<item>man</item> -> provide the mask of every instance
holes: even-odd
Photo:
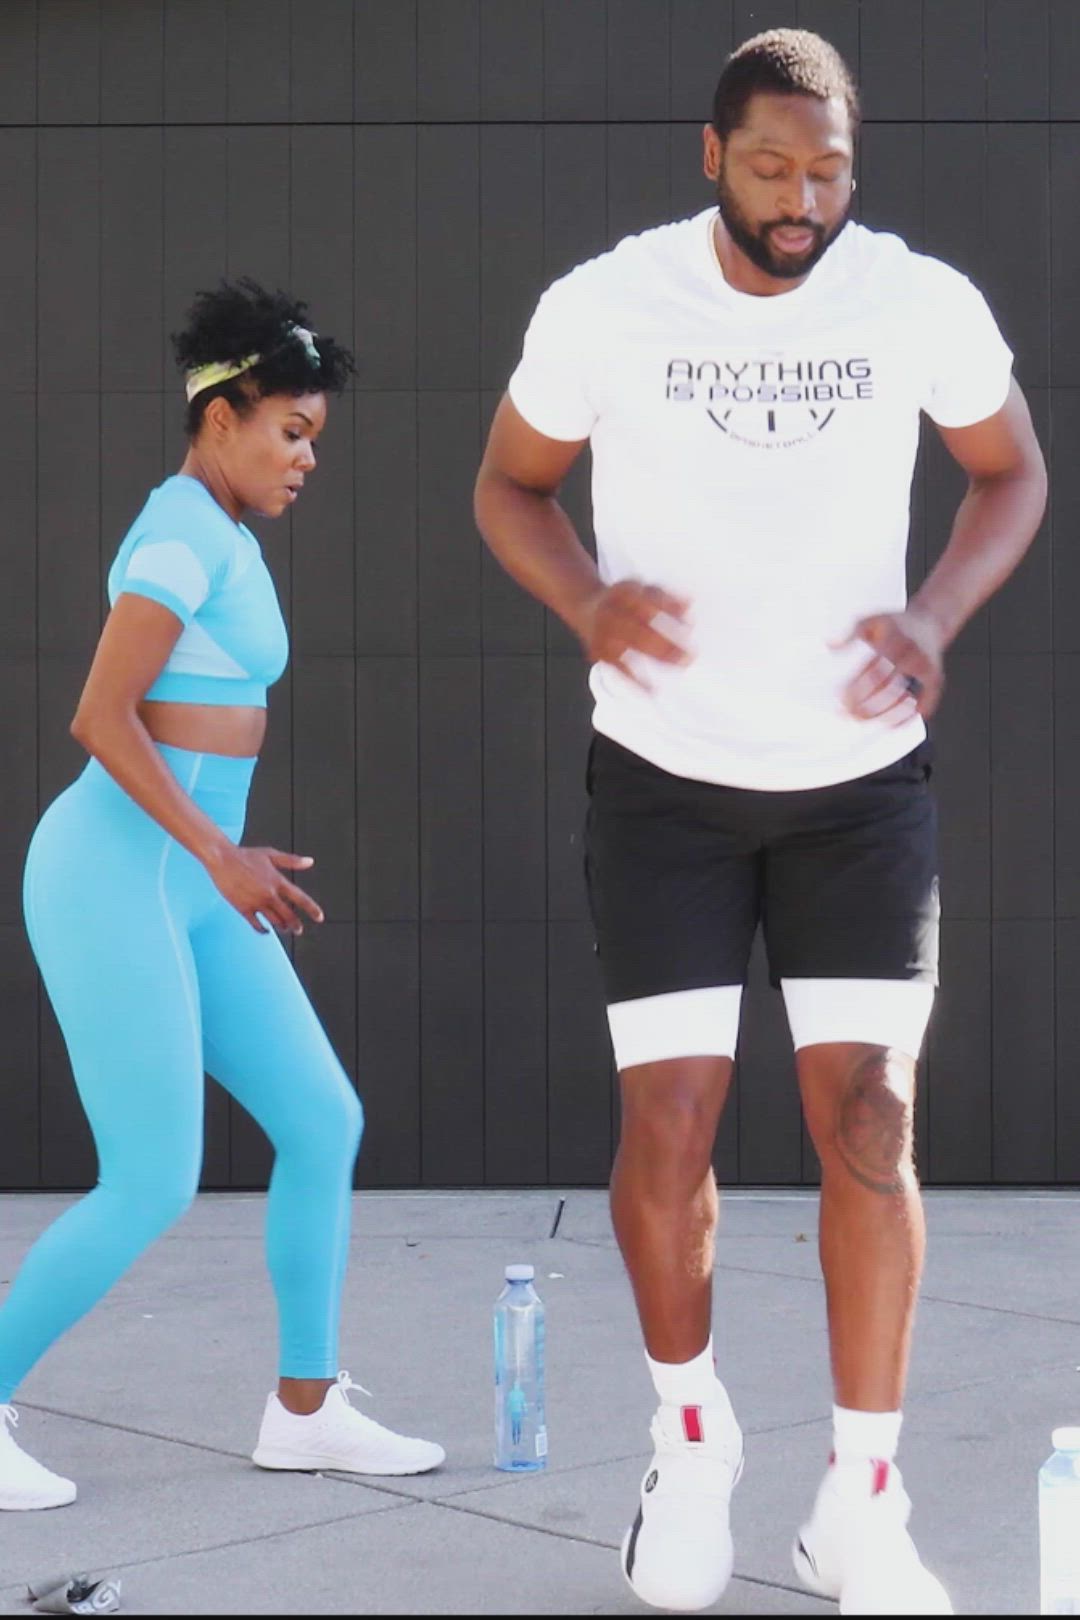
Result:
[[[660,1608],[694,1610],[717,1601],[733,1568],[727,1506],[742,1463],[741,1433],[711,1359],[711,1282],[717,1201],[710,1154],[731,1077],[748,952],[759,918],[792,1030],[803,1109],[822,1167],[820,1234],[835,1391],[833,1459],[793,1552],[803,1582],[850,1613],[951,1613],[947,1594],[920,1562],[906,1527],[910,1505],[894,1463],[925,1230],[911,1147],[915,1068],[936,985],[938,912],[934,812],[925,721],[941,700],[945,649],[1021,560],[1045,509],[1045,468],[1005,344],[981,295],[958,271],[848,220],[859,103],[849,71],[830,45],[807,31],[779,29],[747,41],[725,63],[704,137],[704,169],[718,192],[715,210],[629,238],[555,282],[541,299],[490,434],[474,497],[479,529],[504,568],[576,631],[590,660],[594,710],[586,868],[622,1098],[622,1133],[610,1187],[614,1229],[631,1279],[659,1404],[638,1515],[623,1544],[623,1570],[640,1598]],[[926,412],[970,480],[944,555],[912,600],[906,601],[905,554],[920,411]],[[561,480],[591,440],[597,567],[555,499]]]

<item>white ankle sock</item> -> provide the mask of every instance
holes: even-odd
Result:
[[[892,1462],[896,1454],[902,1420],[902,1412],[868,1412],[833,1405],[833,1448],[837,1464],[870,1460]]]
[[[723,1384],[717,1378],[713,1356],[713,1343],[711,1335],[705,1349],[697,1356],[684,1363],[668,1363],[656,1361],[646,1353],[646,1360],[658,1397],[662,1403],[680,1406],[722,1404],[727,1399]]]

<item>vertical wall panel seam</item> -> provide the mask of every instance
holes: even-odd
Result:
[[[104,230],[105,222],[103,214],[105,151],[100,120],[100,69],[102,28],[99,28],[99,120],[93,131],[93,139],[96,146],[97,222],[97,421],[98,455],[97,496],[98,520],[98,582],[97,605],[99,634],[103,624],[100,585],[104,570],[104,515],[102,499],[104,453],[103,368],[103,295],[105,256]]]
[[[855,65],[856,81],[859,88],[860,102],[862,93],[862,38],[863,0],[857,0],[856,11],[856,61]]]
[[[161,17],[161,50],[162,72],[161,96],[162,118],[160,133],[159,170],[161,181],[159,190],[160,200],[160,230],[159,303],[161,326],[165,324],[166,303],[165,299],[166,259],[167,250],[166,175],[167,128],[165,118],[165,4],[163,3]],[[170,393],[168,385],[172,372],[164,367],[160,375],[161,416],[160,421],[160,473],[164,475],[166,464],[167,432],[166,423]],[[160,359],[160,330],[159,332],[159,363]]]
[[[925,171],[926,94],[926,0],[919,0],[919,17],[921,70],[919,76],[920,107],[923,125],[924,161],[923,178],[924,216],[925,214],[925,194],[926,190]],[[924,244],[925,242],[925,219],[924,221]]]
[[[289,849],[296,849],[297,804],[296,735],[296,699],[299,671],[299,664],[294,652],[291,678],[289,682],[289,743],[290,777],[289,809],[290,813]],[[286,183],[287,196],[286,205],[287,236],[286,249],[286,274],[290,297],[295,298],[297,294],[293,281],[294,195],[293,175],[295,159],[296,127],[291,121],[288,125]],[[296,640],[294,519],[291,508],[287,514],[288,604],[288,622],[294,649]],[[289,59],[289,96],[291,109],[292,81],[292,63]],[[290,28],[292,0],[290,0]]]
[[[166,14],[168,0],[162,0],[160,19],[160,61],[161,65],[160,76],[160,110],[163,147],[166,124],[166,108],[165,101],[166,79],[165,61],[166,55]],[[162,258],[164,261],[164,236],[162,242]],[[162,288],[164,285],[164,270],[162,276]],[[164,174],[164,161],[161,168]]]
[[[483,556],[478,550],[476,584],[479,597],[479,646],[478,673],[480,710],[480,785],[479,800],[480,822],[479,871],[480,891],[479,916],[480,1078],[480,1158],[483,1183],[488,1183],[487,1142],[487,1088],[488,1080],[487,1041],[487,985],[486,838],[486,702],[483,579]],[[484,6],[477,4],[477,75],[478,97],[474,130],[476,145],[476,320],[475,332],[476,390],[474,405],[477,444],[483,428],[483,302],[484,280],[483,225],[483,97],[484,93],[483,58]],[[473,526],[472,538],[475,547],[478,537]]]
[[[606,49],[603,64],[605,82],[604,91],[604,103],[610,117],[611,79],[611,0],[604,0]],[[610,1166],[613,1161],[615,1149],[613,1119],[612,1064],[609,1058],[604,1079],[607,1092],[607,1103],[605,1111],[608,1140],[608,1162]],[[604,218],[608,225],[607,233],[610,242],[610,167],[608,143],[606,139],[603,147],[604,167],[603,179],[604,187]],[[595,518],[592,510],[591,489],[591,447],[590,450],[589,510],[594,532],[594,548],[595,544]]]
[[[925,1157],[926,1173],[920,1180],[933,1181],[933,1110],[932,1075],[928,1066],[924,1071],[927,1103]],[[920,436],[922,440],[919,457],[923,464],[921,482],[921,520],[924,556],[924,578],[929,564],[929,540],[927,511],[925,466],[927,431],[924,427]],[[919,140],[920,158],[920,195],[921,199],[920,220],[921,244],[925,252],[927,241],[926,226],[926,125],[923,119]],[[929,1058],[929,1039],[924,1040],[924,1061]],[[935,1011],[940,1002],[940,989],[935,998]],[[920,93],[922,96],[922,75],[920,75]],[[925,99],[921,110],[925,111]],[[940,825],[938,831],[940,846]],[[940,852],[938,862],[940,868]]]
[[[989,1172],[991,1185],[995,1178],[997,1052],[995,1039],[996,975],[998,952],[994,847],[997,806],[994,771],[994,640],[990,603],[984,605],[987,615],[988,793],[988,850],[990,893],[989,964],[989,1080],[990,1114],[989,1149],[990,1159]],[[983,90],[983,133],[981,161],[983,183],[980,246],[985,249],[987,243],[990,172],[989,109],[988,81],[989,77],[988,21],[986,0],[982,0]]]
[[[543,940],[544,1006],[544,1128],[545,1132],[544,1149],[545,1179],[550,1185],[551,1175],[551,978],[550,965],[551,943],[550,896],[550,775],[549,756],[550,740],[549,707],[550,697],[549,640],[547,622],[547,608],[542,608],[543,619],[541,644],[544,705],[544,759],[543,782],[544,806],[544,902],[545,916]],[[546,69],[547,65],[547,5],[541,11],[540,174],[541,262],[544,269],[543,279],[546,284],[547,222],[547,143],[548,133]]]
[[[41,812],[41,719],[40,598],[40,436],[41,422],[40,375],[40,132],[33,132],[34,172],[34,217],[35,251],[34,312],[35,332],[34,355],[35,392],[34,477],[34,510],[35,516],[34,561],[35,689],[35,810],[39,817]],[[36,1144],[37,1186],[41,1186],[44,1180],[42,1030],[43,1009],[41,976],[35,966],[35,983],[37,1055],[37,1140]],[[35,99],[37,95],[39,30],[39,9],[35,4]]]
[[[417,1078],[418,1180],[423,1187],[425,1175],[424,1104],[425,1100],[424,1067],[426,1045],[424,975],[425,957],[423,835],[423,750],[424,710],[420,626],[421,548],[423,529],[421,518],[420,491],[422,486],[423,422],[420,394],[420,271],[421,246],[420,195],[419,12],[417,2],[413,0],[414,36],[413,75],[414,79],[413,170],[414,231],[413,332],[414,459],[417,491],[414,521],[414,654],[417,699],[416,756],[416,823],[418,844],[416,858],[417,898],[417,981],[418,999]]]
[[[1050,654],[1049,661],[1050,717],[1050,799],[1051,889],[1050,966],[1053,1162],[1054,1181],[1060,1180],[1060,1152],[1059,1135],[1060,1111],[1059,990],[1057,912],[1058,877],[1057,754],[1056,607],[1055,572],[1056,539],[1052,495],[1048,493],[1047,512],[1050,589]],[[1046,453],[1049,462],[1053,450],[1053,322],[1054,282],[1053,226],[1054,218],[1052,166],[1053,143],[1052,94],[1051,6],[1046,0],[1046,107],[1047,115],[1043,168],[1047,207],[1047,293],[1044,317],[1046,345]]]
[[[605,1114],[607,1125],[609,1166],[613,1163],[616,1147],[613,1116],[613,1059],[609,1054],[604,1078],[607,1094]],[[610,218],[610,166],[608,150],[605,142],[604,155],[604,204],[605,218]],[[605,56],[604,66],[605,78],[605,105],[610,94],[610,50]],[[610,40],[611,0],[605,0],[605,33]],[[590,447],[590,479],[589,498],[590,518],[593,523],[595,548],[595,522],[591,497],[591,451]],[[670,115],[670,77],[669,73],[669,111]]]
[[[224,211],[225,217],[224,250],[226,275],[231,272],[232,238],[231,182],[232,154],[232,132],[229,115],[228,33],[229,29],[229,12],[227,4],[224,13],[225,103],[223,111],[224,120],[222,129],[225,163]],[[225,1134],[225,1170],[228,1188],[234,1187],[234,1147],[232,1126],[234,1115],[234,1105],[231,1097],[227,1097],[222,1112]]]
[[[348,392],[352,454],[352,473],[350,482],[351,522],[353,657],[352,683],[353,787],[354,824],[353,839],[355,860],[352,898],[353,928],[352,1015],[355,1086],[361,1096],[361,1045],[359,972],[361,959],[359,887],[360,877],[360,754],[358,730],[359,709],[357,687],[359,644],[359,592],[357,542],[358,514],[357,505],[357,464],[356,383],[355,372],[350,379]],[[353,304],[350,329],[355,357],[357,326],[356,289],[357,240],[356,85],[357,74],[356,27],[357,6],[353,4],[350,9],[351,94],[350,159],[351,262],[350,284]]]

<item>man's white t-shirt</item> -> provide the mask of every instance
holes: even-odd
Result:
[[[911,251],[898,237],[849,222],[801,286],[763,298],[737,292],[725,280],[713,245],[714,208],[632,237],[557,280],[540,298],[508,389],[514,407],[539,433],[562,441],[591,439],[593,513],[600,573],[606,583],[635,578],[690,600],[690,662],[679,667],[640,657],[649,693],[606,663],[591,668],[595,729],[671,773],[706,781],[765,790],[812,788],[865,775],[905,755],[926,735],[918,715],[900,726],[852,717],[842,704],[842,690],[871,654],[864,643],[835,649],[865,615],[904,609],[911,484],[922,410],[945,428],[975,424],[1002,408],[1010,385],[1012,357],[981,294],[965,276],[940,261]]]

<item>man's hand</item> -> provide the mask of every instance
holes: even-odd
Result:
[[[646,691],[652,687],[629,654],[639,653],[669,664],[687,664],[693,655],[678,631],[686,624],[690,603],[657,587],[634,580],[623,580],[609,586],[602,586],[587,599],[575,617],[574,629],[580,638],[590,662],[608,662]]]
[[[904,612],[873,615],[859,621],[848,638],[834,646],[845,647],[862,640],[873,654],[845,689],[844,700],[850,712],[859,718],[886,718],[891,725],[900,725],[917,713],[929,717],[939,705],[944,687],[944,637],[932,617],[910,605]]]

